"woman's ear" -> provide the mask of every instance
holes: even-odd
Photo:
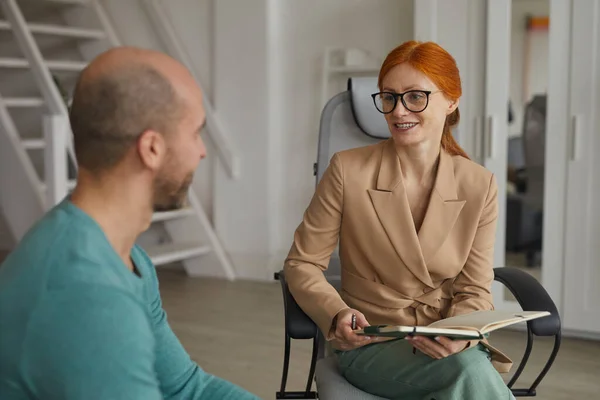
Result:
[[[447,115],[449,115],[457,109],[459,104],[460,99],[455,99],[457,100],[450,100],[449,103],[447,111]]]

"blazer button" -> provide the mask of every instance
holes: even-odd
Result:
[[[429,288],[424,288],[423,291],[424,294],[428,293],[430,291]]]

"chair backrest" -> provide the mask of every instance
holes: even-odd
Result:
[[[523,150],[523,140],[522,136],[516,136],[508,139],[508,147],[507,151],[508,155],[508,165],[513,167],[517,169],[523,168],[525,165]]]
[[[322,111],[320,126],[316,170],[317,184],[321,178],[328,165],[333,154],[339,151],[373,144],[386,139],[390,137],[390,133],[384,117],[375,107],[371,94],[377,92],[377,77],[353,77],[348,79],[348,89],[329,100]]]
[[[318,146],[318,152],[315,175],[318,184],[329,163],[331,158],[336,152],[352,148],[370,145],[387,139],[391,136],[384,116],[375,107],[371,94],[377,92],[377,77],[354,77],[348,79],[348,89],[330,99],[324,107],[321,117]],[[338,289],[341,270],[341,266],[337,249],[332,255],[328,268],[325,272],[327,279]]]
[[[547,95],[536,95],[526,106],[524,115],[522,136],[523,138],[523,148],[527,182],[526,202],[530,205],[538,209],[543,209],[544,183],[545,145],[546,127],[547,99]]]
[[[547,95],[537,95],[526,105],[524,113],[522,134],[523,140],[524,158],[525,164],[527,168],[534,167],[544,167],[545,151],[546,113],[547,107]]]

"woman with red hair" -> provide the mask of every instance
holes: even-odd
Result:
[[[340,152],[334,155],[295,234],[284,268],[289,288],[299,305],[317,324],[337,354],[341,371],[348,381],[362,390],[385,398],[412,399],[513,399],[512,395],[498,372],[508,372],[512,361],[484,341],[467,341],[415,336],[406,340],[386,340],[358,336],[353,332],[351,320],[355,315],[358,328],[376,324],[427,325],[441,319],[476,311],[492,309],[493,256],[497,218],[497,185],[493,174],[470,159],[453,138],[451,129],[459,123],[458,105],[462,92],[459,72],[454,58],[436,43],[409,41],[392,50],[381,67],[378,92],[373,95],[374,104],[387,121],[392,138],[373,145]],[[323,273],[338,242],[342,271],[342,287],[339,293],[327,281]]]

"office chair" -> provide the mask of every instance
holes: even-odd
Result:
[[[352,385],[340,374],[336,358],[326,348],[324,337],[313,321],[303,312],[294,299],[288,288],[284,272],[275,272],[275,278],[282,286],[285,317],[285,340],[284,363],[280,390],[276,392],[276,399],[373,400],[382,398],[365,393]],[[524,311],[549,311],[551,316],[527,322],[527,344],[524,356],[508,384],[515,396],[535,396],[537,387],[552,365],[560,347],[561,331],[561,324],[559,315],[555,305],[546,291],[532,276],[516,268],[494,268],[495,280],[505,285],[515,297]],[[330,99],[324,108],[321,116],[317,162],[313,165],[317,183],[321,178],[330,160],[334,153],[345,149],[372,144],[391,137],[384,117],[375,109],[370,94],[377,91],[377,77],[361,77],[348,79],[348,89]],[[303,340],[313,340],[313,349],[307,383],[304,391],[286,391],[292,339]],[[554,336],[554,347],[546,364],[530,388],[514,389],[513,386],[521,374],[527,362],[532,349],[534,336]],[[325,273],[327,279],[339,292],[341,285],[341,267],[339,257],[336,250]],[[316,390],[312,390],[313,378],[316,382]]]
[[[517,192],[507,196],[507,234],[506,251],[520,251],[525,252],[527,266],[536,266],[542,250],[543,222],[545,147],[547,95],[537,95],[525,106],[524,113],[522,133],[521,137],[512,139],[520,143],[523,159],[523,165],[516,170],[517,180]],[[511,235],[507,235],[510,230]]]

